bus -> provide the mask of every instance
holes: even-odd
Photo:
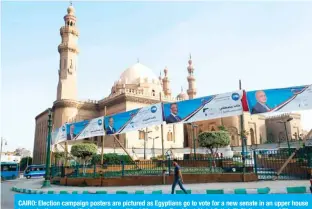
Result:
[[[24,173],[24,177],[27,177],[25,178],[29,179],[33,177],[44,177],[45,175],[45,165],[30,165],[25,169]]]
[[[15,179],[19,177],[19,164],[15,162],[1,162],[1,179],[2,181],[6,180],[10,180]]]

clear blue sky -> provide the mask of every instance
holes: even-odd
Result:
[[[247,90],[284,87],[312,83],[312,2],[211,2],[184,2],[176,3],[162,2],[158,3],[146,2],[95,2],[91,3],[74,2],[80,33],[79,42],[80,54],[78,60],[78,90],[80,99],[100,99],[108,95],[114,80],[118,80],[120,74],[129,66],[135,63],[138,57],[141,63],[151,68],[157,75],[167,65],[173,91],[177,95],[182,87],[187,88],[187,64],[189,53],[192,53],[197,81],[198,96],[202,96],[231,91],[238,89],[238,80],[242,79],[243,87]],[[60,42],[59,28],[64,24],[63,17],[66,13],[68,2],[2,2],[1,34],[2,102],[2,136],[6,138],[9,144],[5,150],[23,147],[32,150],[35,130],[35,116],[51,105],[56,98],[59,58],[57,47]],[[303,117],[303,128],[311,129],[312,111],[305,111]]]

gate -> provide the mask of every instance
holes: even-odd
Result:
[[[258,150],[254,151],[255,168],[255,172],[257,173],[259,180],[271,180],[275,179],[280,180],[303,180],[310,179],[312,170],[312,153],[309,149],[305,148],[301,148],[298,150],[293,149],[289,150],[288,149],[270,150]],[[296,152],[294,156],[289,161],[286,165],[284,164],[289,158],[289,153],[294,153],[292,152]],[[285,167],[282,169],[283,165]]]

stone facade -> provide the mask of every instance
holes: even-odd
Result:
[[[284,114],[277,116],[271,117],[266,120],[267,136],[267,137],[270,142],[279,143],[287,141],[287,137],[288,134],[288,139],[294,141],[301,139],[303,139],[303,133],[301,125],[301,116],[302,115],[293,113],[291,114]],[[291,119],[290,122],[286,120]],[[287,135],[286,134],[286,128],[287,130]]]
[[[85,101],[79,101],[77,98],[77,56],[79,51],[77,43],[79,34],[76,24],[75,9],[70,5],[64,18],[64,26],[60,28],[61,43],[58,47],[58,51],[60,55],[59,72],[59,79],[57,87],[57,97],[53,104],[53,128],[58,128],[63,124],[67,122],[72,122],[95,118],[106,115],[110,115],[161,102],[171,102],[195,98],[197,93],[194,71],[195,71],[191,57],[188,62],[187,71],[188,88],[186,93],[182,91],[176,97],[172,96],[170,85],[169,70],[166,66],[164,70],[164,77],[156,76],[153,71],[139,62],[128,68],[123,72],[118,80],[112,86],[110,95],[105,98],[98,101],[91,100]],[[240,117],[236,116],[205,121],[194,123],[198,126],[194,128],[189,125],[178,124],[172,125],[164,125],[163,134],[165,150],[172,149],[193,148],[193,131],[195,131],[195,139],[201,131],[206,131],[217,130],[219,126],[223,125],[228,129],[231,135],[231,146],[241,146],[240,134]],[[161,130],[160,126],[154,126],[144,130],[131,132],[117,136],[121,143],[133,156],[142,157],[142,151],[140,153],[133,151],[144,148],[144,131],[148,131],[147,140],[145,146],[148,150],[148,157],[157,155],[156,150],[161,149]],[[264,143],[267,141],[266,125],[270,126],[269,133],[275,135],[279,134],[283,130],[281,126],[274,125],[273,119],[266,120],[264,116],[258,115],[251,116],[249,113],[244,113],[244,129],[249,132],[247,143],[248,145]],[[34,164],[45,163],[46,147],[47,125],[47,111],[44,111],[36,117],[36,122],[34,146]],[[112,136],[105,136],[104,144],[106,153],[119,148]],[[290,134],[300,133],[300,116],[294,116],[295,120],[291,123],[297,123],[292,125]],[[100,146],[103,137],[95,137],[92,139],[86,139],[93,141]],[[199,143],[195,140],[197,147]],[[71,144],[68,144],[69,151]],[[152,154],[150,150],[154,150]],[[270,130],[275,130],[274,133]]]

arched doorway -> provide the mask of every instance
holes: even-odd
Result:
[[[256,144],[255,135],[253,128],[250,128],[250,133],[251,145],[252,145]]]

